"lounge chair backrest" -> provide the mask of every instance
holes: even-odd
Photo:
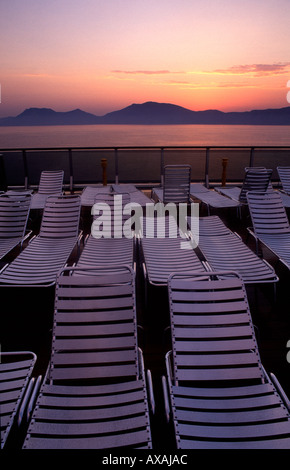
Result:
[[[258,236],[262,234],[271,234],[286,233],[290,232],[289,222],[286,211],[279,193],[273,191],[263,194],[250,191],[247,195],[247,199],[253,226],[255,232]]]
[[[281,167],[277,167],[277,170],[280,180],[282,184],[283,191],[290,194],[290,166],[279,166]]]
[[[43,194],[61,194],[62,192],[63,187],[64,171],[62,170],[54,170],[50,171],[44,170],[46,171],[42,171],[39,184],[38,193]]]
[[[127,267],[115,267],[114,269],[106,268],[75,268],[71,270],[72,275],[65,275],[65,271],[58,276],[56,290],[51,367],[50,374],[51,380],[95,379],[107,379],[112,380],[128,378],[136,379],[138,372],[135,295],[135,282],[133,269]]]
[[[129,193],[125,193],[119,194],[113,192],[106,194],[102,193],[96,194],[94,202],[94,206],[92,209],[93,217],[94,221],[100,218],[102,227],[103,236],[110,238],[119,233],[122,237],[124,222],[129,219],[131,214],[124,213],[125,206],[131,202],[131,199]],[[104,209],[101,208],[104,203]]]
[[[80,201],[80,196],[76,195],[72,196],[49,196],[46,201],[43,213],[39,236],[44,237],[55,237],[60,238],[77,237],[79,232],[79,228],[80,210],[81,206]]]
[[[264,193],[267,191],[270,181],[272,173],[272,169],[268,169],[260,167],[247,168],[240,194],[239,199],[241,202],[246,203],[247,199],[246,195],[248,191],[252,191]]]
[[[172,274],[168,282],[171,322],[173,358],[173,371],[176,382],[217,382],[243,380],[249,381],[262,379],[261,365],[244,286],[242,281],[237,274],[233,273],[220,272],[211,274],[198,273],[188,274]]]
[[[164,168],[164,180],[163,199],[164,203],[172,202],[177,204],[180,203],[188,203],[190,197],[191,165],[166,165]]]
[[[15,238],[24,236],[28,219],[31,200],[31,194],[19,195],[4,195],[6,194],[0,196],[0,238]]]

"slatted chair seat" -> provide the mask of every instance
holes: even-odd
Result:
[[[98,231],[97,236],[101,238],[96,238],[93,227],[90,234],[87,239],[83,250],[77,263],[78,267],[86,267],[93,266],[97,267],[108,266],[122,266],[126,265],[132,267],[134,263],[135,244],[134,235],[130,238],[125,237],[124,232],[124,224],[130,216],[129,214],[124,214],[124,209],[131,201],[129,193],[122,193],[122,198],[116,201],[114,197],[121,198],[119,193],[112,192],[110,193],[98,193],[94,200],[94,204],[100,203],[100,209],[104,202],[110,210],[108,216],[101,209],[96,211],[97,212],[92,219],[93,224],[100,217],[102,221],[98,227]]]
[[[191,183],[190,188],[190,193],[191,197],[200,200],[204,204],[206,204],[208,211],[209,216],[211,208],[218,209],[222,209],[235,208],[238,210],[242,204],[238,200],[232,199],[221,194],[214,190],[207,189],[203,184],[197,183]],[[239,187],[238,189],[239,193],[240,191]]]
[[[199,248],[213,271],[230,270],[238,272],[241,276],[245,284],[276,283],[279,279],[276,274],[274,269],[264,260],[257,256],[241,239],[228,229],[218,216],[207,216],[199,219]]]
[[[0,420],[1,442],[1,450],[5,445],[16,420],[19,416],[20,407],[31,379],[36,360],[36,355],[31,352],[1,352],[0,371]]]
[[[243,283],[240,277],[233,272],[216,272],[207,276],[197,272],[190,274],[171,274],[168,283],[171,321],[172,343],[172,351],[166,354],[167,381],[163,379],[164,393],[168,419],[172,416],[175,431],[177,447],[181,449],[231,449],[290,448],[290,405],[288,399],[276,380],[274,385],[264,370],[260,358],[251,317]]]
[[[174,218],[170,216],[164,218],[164,233],[159,239],[157,228],[157,218],[148,217],[143,219],[144,229],[140,238],[140,242],[142,253],[143,266],[145,271],[148,282],[153,285],[162,286],[166,286],[169,277],[172,272],[190,272],[194,270],[206,270],[195,251],[190,247],[188,239],[182,237],[178,231],[178,227]],[[176,238],[170,237],[170,230],[176,234]]]
[[[135,277],[132,268],[118,266],[113,269],[107,268],[85,268],[76,267],[65,270],[59,274],[57,282],[51,359],[46,378],[41,389],[23,447],[25,449],[93,449],[116,448],[151,448],[151,436],[149,416],[149,407],[142,354],[137,345],[137,332],[135,298]]]
[[[70,255],[77,243],[79,236],[80,196],[50,196],[46,201],[39,233],[19,255],[4,269],[0,275],[0,286],[17,285],[34,286],[46,286],[54,284],[58,272],[66,263]]]

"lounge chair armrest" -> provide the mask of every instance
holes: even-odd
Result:
[[[0,270],[0,275],[9,265],[9,263],[6,263]]]
[[[27,231],[22,240],[21,245],[22,247],[23,242],[27,240],[31,235],[33,232],[34,231],[31,230]]]
[[[145,263],[142,263],[142,267],[144,278],[147,279],[147,271]]]
[[[155,399],[154,394],[152,377],[151,370],[148,369],[146,372],[147,384],[149,397],[150,407],[151,411],[154,416],[155,413]]]
[[[169,423],[170,419],[170,413],[171,415],[170,409],[170,405],[168,389],[167,381],[165,376],[162,376],[162,383],[163,395],[165,412],[166,422]]]
[[[78,235],[77,242],[79,246],[81,241],[81,240],[83,237],[83,230],[80,230],[79,234]]]
[[[167,376],[169,381],[172,382],[173,378],[172,371],[171,359],[172,351],[168,351],[166,354],[165,359],[167,374]]]
[[[247,227],[248,236],[249,235],[253,236],[255,239],[257,239],[257,237],[254,231],[253,227]]]
[[[238,239],[242,241],[242,237],[236,232],[233,232],[234,234]]]
[[[272,373],[270,373],[270,376],[271,380],[276,388],[281,398],[289,413],[290,413],[290,401],[283,389],[281,385],[276,376]]]
[[[28,386],[26,390],[23,398],[21,404],[18,415],[18,419],[17,421],[18,427],[20,427],[22,423],[26,408],[28,411],[29,404],[32,398],[36,392],[35,393],[36,388],[36,386],[38,391],[37,383],[38,385],[39,378],[36,380],[34,377],[30,379]]]
[[[30,418],[31,414],[33,410],[34,406],[39,390],[42,381],[42,377],[40,374],[37,379],[35,385],[30,399],[27,408],[26,416],[27,422],[31,419]]]
[[[32,236],[28,243],[29,245],[37,236],[38,235],[33,235],[35,236]]]
[[[202,264],[207,272],[212,272],[212,269],[209,263],[207,262],[209,261],[202,261]]]

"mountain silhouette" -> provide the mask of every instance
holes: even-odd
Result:
[[[217,110],[193,111],[180,106],[168,103],[146,102],[142,104],[133,104],[120,110],[109,113],[103,116],[99,116],[77,109],[66,112],[57,112],[49,108],[31,108],[27,109],[17,116],[13,117],[0,118],[0,126],[32,126],[55,125],[79,125],[98,124],[161,125],[196,124],[253,125],[290,125],[290,106],[276,109],[255,110],[242,112],[224,112]]]

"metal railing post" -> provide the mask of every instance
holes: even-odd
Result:
[[[103,186],[107,186],[107,160],[106,158],[102,158],[101,160],[102,172],[102,182]]]
[[[206,147],[206,153],[205,170],[205,184],[206,188],[209,188],[209,170],[210,152],[210,148],[208,147]]]
[[[164,149],[165,148],[161,147],[161,151],[160,166],[160,174],[161,186],[164,186]]]
[[[70,173],[69,177],[70,185],[70,191],[72,194],[73,190],[73,168],[72,153],[72,149],[70,148],[68,149],[69,153],[69,169]]]
[[[251,147],[250,156],[250,161],[249,165],[250,167],[254,166],[254,154],[255,148],[253,147]]]
[[[27,160],[26,151],[24,148],[22,151],[23,160],[24,170],[24,185],[25,189],[28,189],[28,171]]]
[[[222,161],[222,184],[221,182],[222,187],[225,187],[226,185],[226,179],[227,175],[226,170],[227,170],[228,158],[223,158]]]
[[[119,184],[119,175],[118,168],[119,170],[118,159],[118,148],[115,148],[114,154],[115,158],[115,184]]]

